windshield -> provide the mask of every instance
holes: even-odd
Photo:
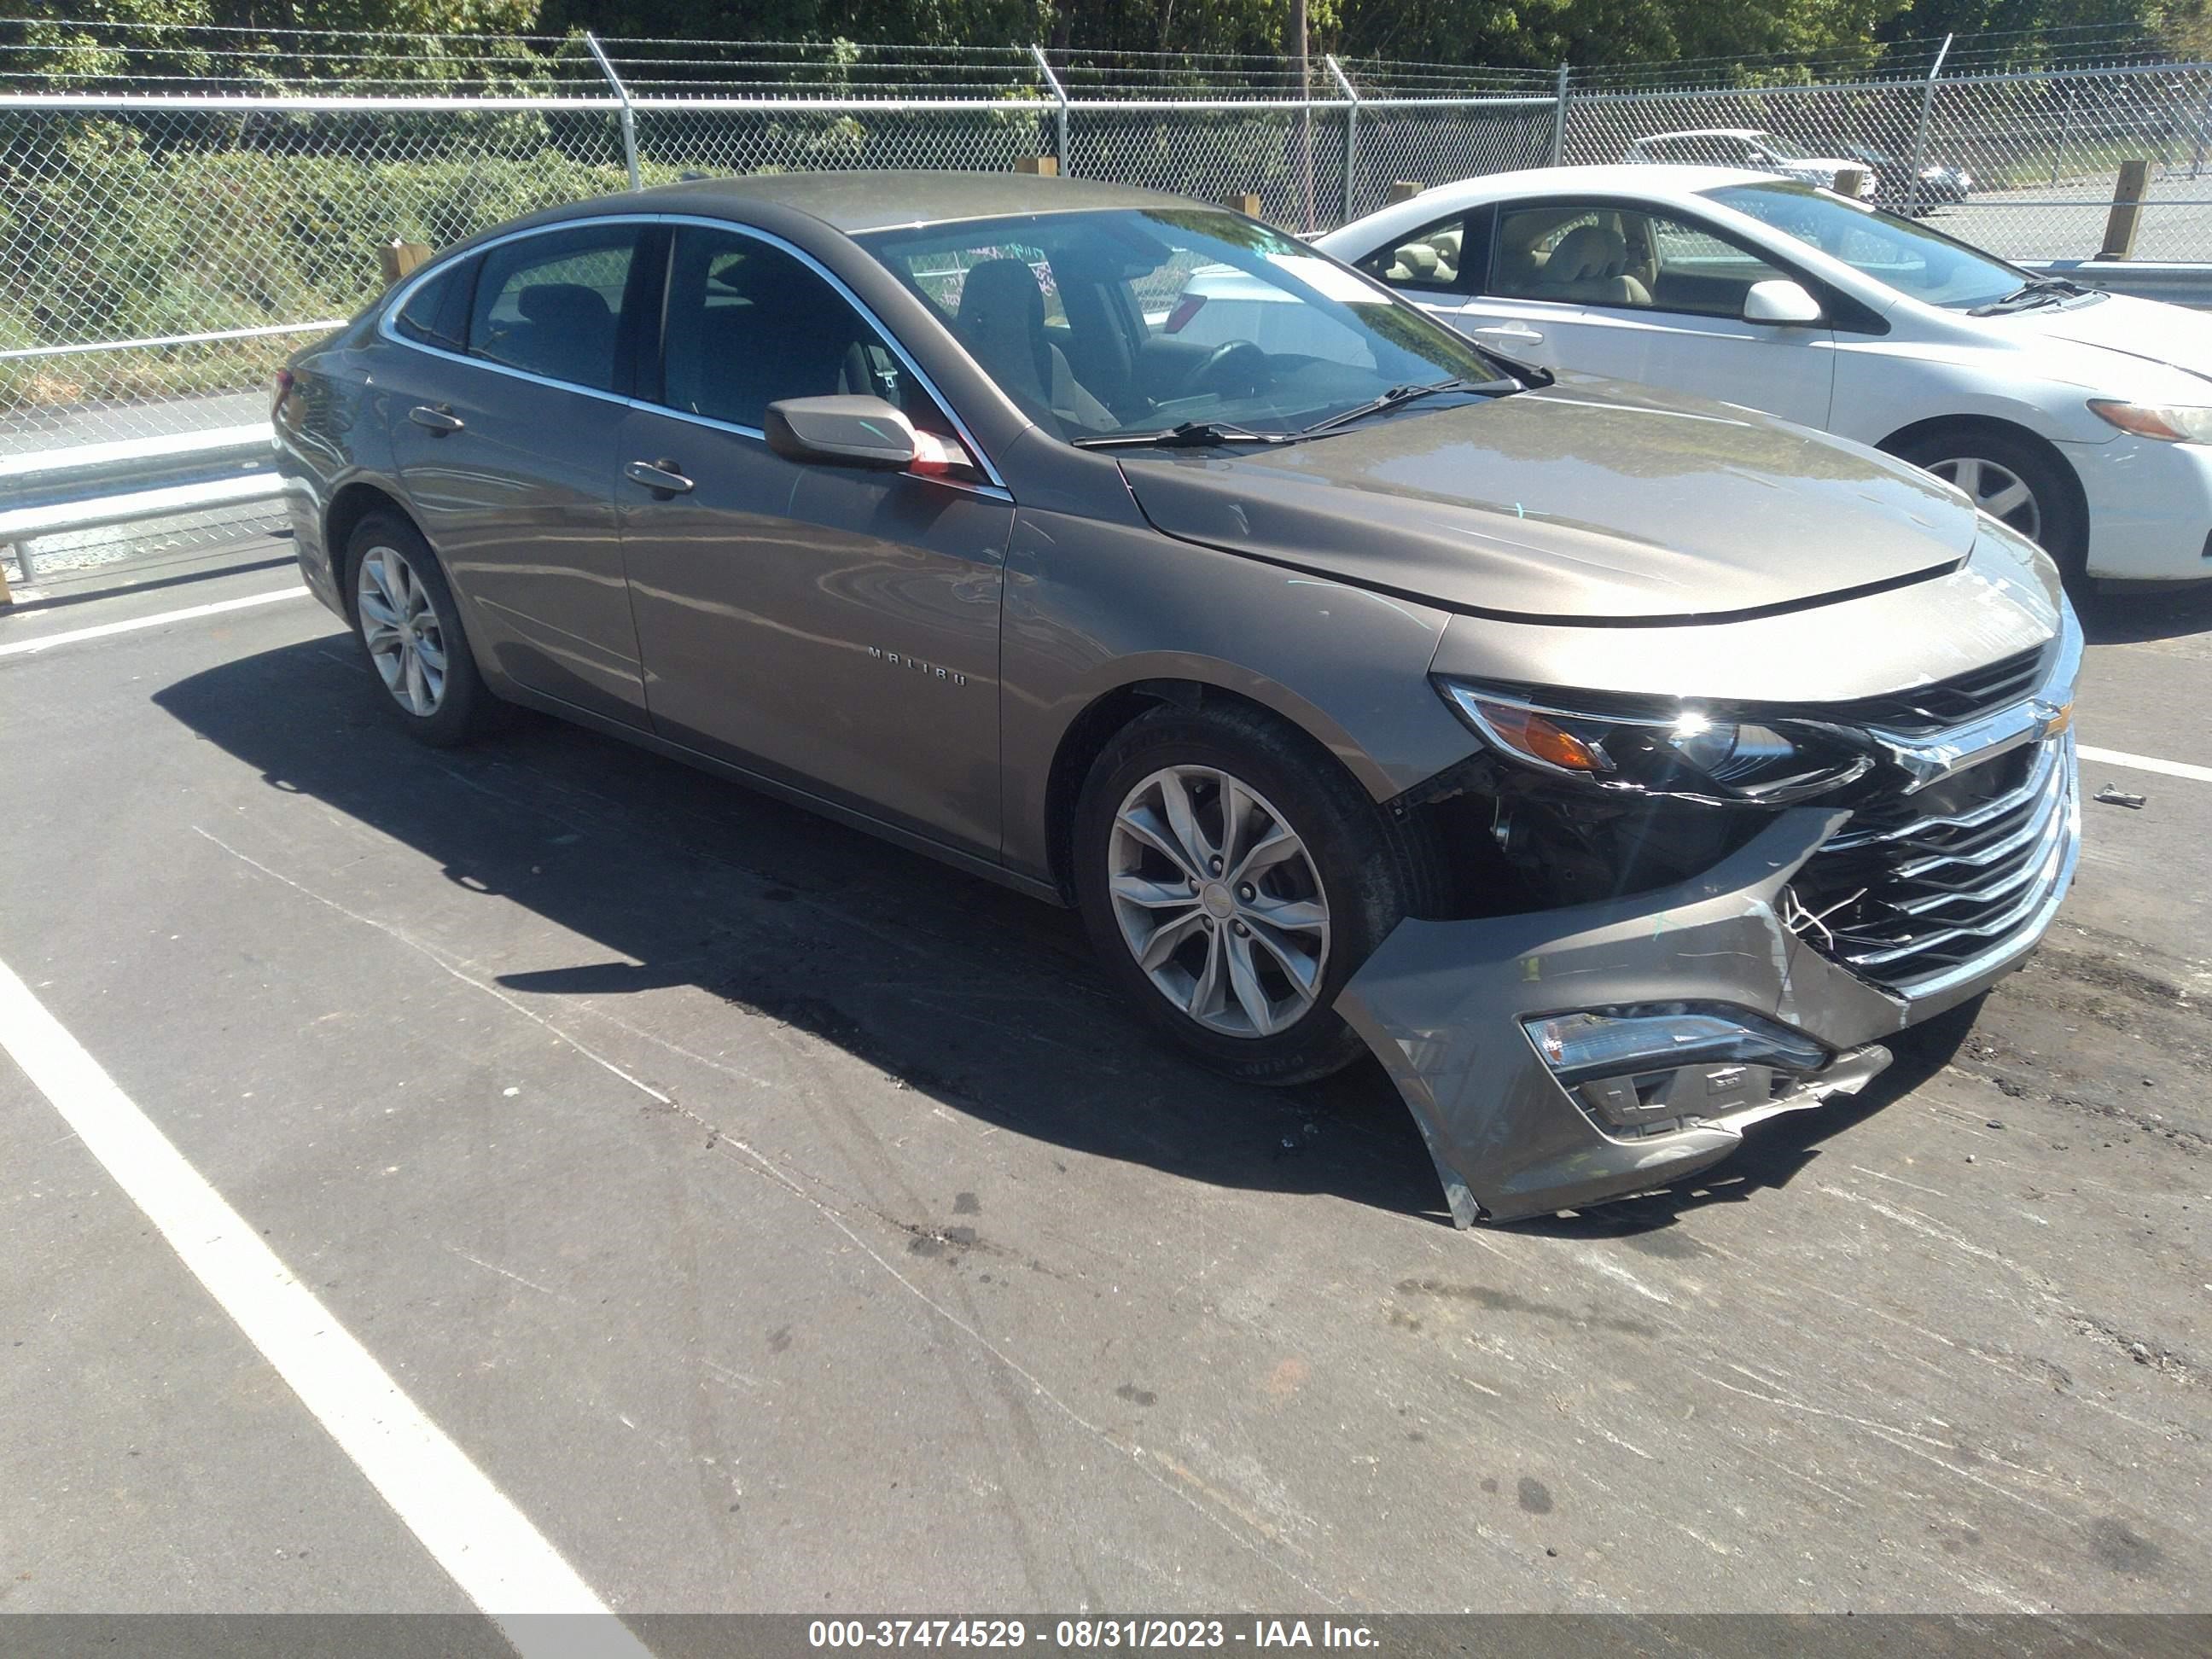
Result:
[[[1913,298],[1947,308],[1966,310],[2005,299],[2031,280],[2028,274],[1994,257],[1911,221],[1787,180],[1723,186],[1705,192],[1711,199],[1751,216]]]
[[[1811,153],[1792,142],[1769,132],[1761,131],[1753,135],[1753,141],[1777,158],[1784,160],[1803,160]]]
[[[1064,439],[1164,432],[1191,423],[1270,434],[1294,431],[1374,400],[1394,388],[1450,380],[1496,380],[1504,370],[1458,335],[1291,237],[1236,216],[1197,207],[1056,213],[969,222],[866,234],[860,243],[939,313],[985,373],[1036,422]]]

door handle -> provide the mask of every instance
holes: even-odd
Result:
[[[464,421],[453,414],[449,405],[417,405],[410,410],[408,419],[441,436],[462,430],[465,425]]]
[[[1530,344],[1540,343],[1544,337],[1542,331],[1515,324],[1471,326],[1465,331],[1474,337],[1503,342],[1508,341]]]
[[[690,492],[695,487],[694,481],[682,473],[674,461],[665,458],[655,463],[633,459],[623,469],[625,477],[652,490],[656,495],[664,497]]]

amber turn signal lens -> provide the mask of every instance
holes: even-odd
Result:
[[[1563,769],[1595,773],[1610,769],[1606,758],[1593,745],[1537,713],[1505,705],[1485,702],[1482,708],[1486,718],[1503,740],[1533,757]]]

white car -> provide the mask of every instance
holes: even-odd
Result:
[[[1629,164],[1719,167],[1752,169],[1831,189],[1836,188],[1840,171],[1857,169],[1862,177],[1856,193],[1863,199],[1875,200],[1881,184],[1877,169],[1865,159],[1816,155],[1772,132],[1747,128],[1717,128],[1675,131],[1633,140],[1625,159]]]
[[[2039,540],[2069,572],[2116,582],[2212,577],[2212,316],[2034,276],[1929,228],[1797,182],[1740,170],[1623,165],[1508,173],[1436,188],[1316,239],[1319,248],[1367,272],[1505,356],[1758,408],[1899,454],[1954,483],[1984,510]],[[1225,338],[1239,327],[1224,295],[1207,329]]]

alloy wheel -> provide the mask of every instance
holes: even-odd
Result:
[[[371,659],[391,696],[409,713],[424,719],[436,713],[445,696],[447,666],[444,626],[430,592],[404,555],[395,548],[380,545],[370,548],[362,560],[356,590],[361,630]]]
[[[1957,486],[1981,509],[2039,544],[2043,527],[2041,507],[2031,486],[2010,468],[1989,459],[1969,457],[1929,462],[1925,471]]]
[[[1153,772],[1131,789],[1116,813],[1108,848],[1108,890],[1122,939],[1157,990],[1190,1018],[1213,1032],[1247,1038],[1267,1037],[1290,1028],[1312,1009],[1322,985],[1330,943],[1329,908],[1312,855],[1293,827],[1262,795],[1224,770],[1199,765],[1175,765]]]

